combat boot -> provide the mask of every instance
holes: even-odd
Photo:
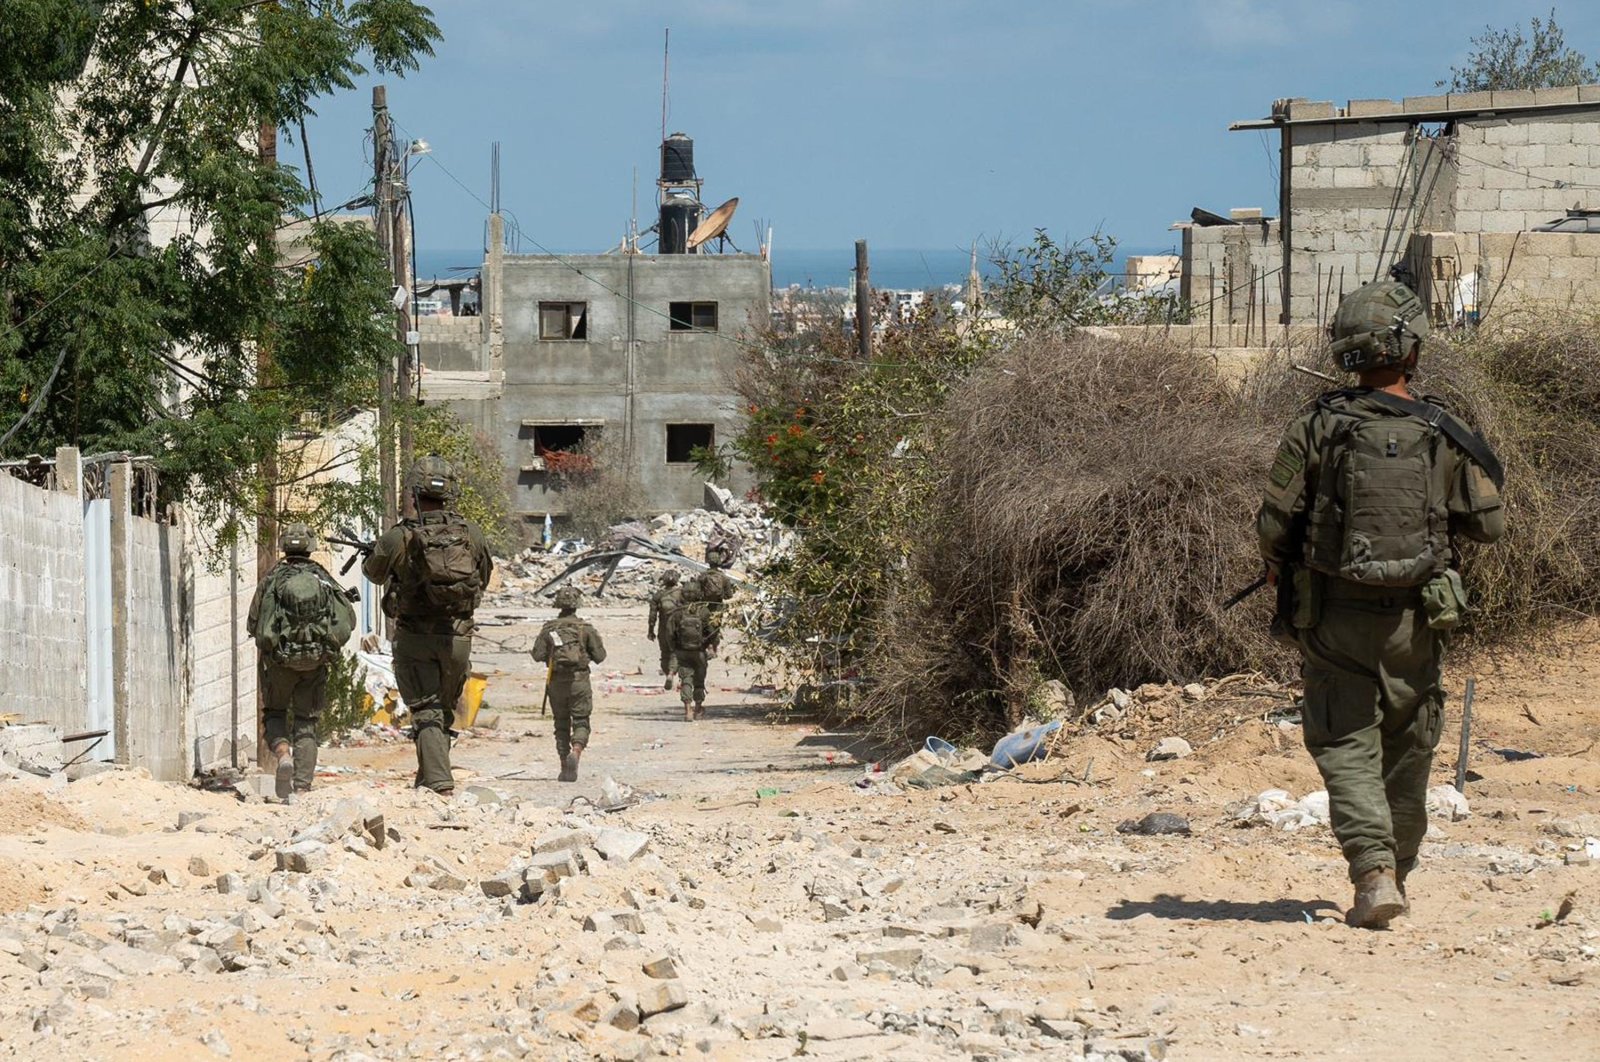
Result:
[[[286,801],[292,795],[293,787],[293,778],[295,767],[292,752],[286,750],[278,759],[275,772],[275,792],[278,799]]]
[[[563,759],[563,768],[559,776],[559,780],[565,782],[576,782],[578,778],[578,772],[579,762],[584,746],[579,744],[573,744],[570,750]]]
[[[702,701],[696,701],[694,705],[694,716],[696,720],[704,717],[704,705]]]
[[[669,691],[673,688],[673,676],[667,675],[665,678],[663,685],[663,689]]]
[[[1353,927],[1377,929],[1386,928],[1391,920],[1405,912],[1405,900],[1397,886],[1394,869],[1386,868],[1377,868],[1362,875],[1356,883],[1354,904],[1347,914],[1347,923]]]
[[[696,717],[694,707],[691,703],[687,701],[683,703],[684,719],[687,722],[694,722]]]

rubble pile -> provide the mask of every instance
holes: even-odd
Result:
[[[1150,759],[1178,759],[1203,746],[1218,741],[1248,723],[1298,718],[1297,694],[1294,688],[1254,672],[1186,684],[1145,684],[1133,690],[1111,689],[1084,712],[1074,733],[1114,734],[1128,741],[1152,745]]]
[[[628,547],[641,551],[680,555],[693,563],[690,570],[704,564],[705,543],[715,535],[729,536],[741,545],[733,574],[742,579],[744,573],[759,569],[791,548],[793,534],[768,517],[757,502],[736,499],[729,491],[708,483],[706,487],[706,507],[676,514],[662,513],[649,522],[635,522],[614,526],[603,541],[594,544],[562,539],[548,548],[529,548],[497,564],[501,578],[498,589],[489,594],[485,607],[537,607],[547,603],[534,597],[536,591],[588,554]],[[601,602],[619,603],[645,601],[659,588],[660,577],[672,562],[624,556],[611,577],[606,580],[607,563],[598,563],[575,572],[568,581]]]

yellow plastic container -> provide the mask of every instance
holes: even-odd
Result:
[[[484,673],[472,672],[466,681],[461,695],[456,704],[454,714],[454,728],[458,730],[472,727],[482,704],[489,679]]]

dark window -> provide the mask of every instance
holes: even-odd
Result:
[[[714,426],[710,424],[677,424],[667,426],[666,459],[668,463],[690,463],[694,460],[693,451],[698,448],[709,450],[714,447]]]
[[[590,449],[598,440],[603,430],[599,424],[526,424],[522,425],[523,438],[528,440],[527,460],[520,471],[527,473],[545,472],[558,473],[586,472],[593,467],[593,457]]]
[[[540,302],[539,307],[540,340],[586,340],[587,304],[583,302]]]
[[[535,450],[541,455],[552,452],[565,452],[577,449],[585,442],[589,428],[582,425],[555,424],[534,426],[533,430]]]
[[[669,304],[670,331],[716,331],[718,327],[718,303],[713,301],[686,302],[673,302]]]

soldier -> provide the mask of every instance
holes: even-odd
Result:
[[[683,589],[679,586],[680,574],[676,568],[671,568],[662,576],[661,585],[651,597],[647,622],[647,638],[658,643],[661,674],[665,676],[663,688],[670,691],[676,671],[676,663],[668,633],[671,617],[683,602]]]
[[[686,722],[693,722],[704,715],[705,687],[709,656],[714,652],[720,633],[713,599],[705,594],[697,580],[685,591],[684,603],[673,615],[670,623],[669,634],[678,669],[679,690]]]
[[[400,694],[411,713],[418,768],[414,785],[448,797],[455,789],[450,762],[450,722],[470,668],[474,613],[494,568],[482,530],[451,508],[458,491],[455,473],[448,462],[436,455],[419,460],[409,477],[417,514],[383,533],[362,566],[368,580],[384,586],[384,612],[395,620],[394,667]]]
[[[277,758],[275,776],[277,796],[287,802],[312,787],[318,754],[317,722],[327,703],[328,666],[338,655],[355,626],[355,614],[348,599],[331,574],[310,557],[317,543],[304,523],[288,524],[279,540],[284,557],[260,582],[248,612],[247,632],[256,639],[259,652],[259,677],[264,707],[264,729],[268,747]],[[288,720],[293,713],[292,745]]]
[[[1333,830],[1347,861],[1356,896],[1346,919],[1353,927],[1380,928],[1409,909],[1404,888],[1426,828],[1425,791],[1444,712],[1441,665],[1448,634],[1467,606],[1455,545],[1458,536],[1488,544],[1504,533],[1500,465],[1484,442],[1433,399],[1415,400],[1408,388],[1427,329],[1423,306],[1410,289],[1393,281],[1369,283],[1341,301],[1330,328],[1332,354],[1341,370],[1357,374],[1357,387],[1327,393],[1289,426],[1278,450],[1256,523],[1268,576],[1280,593],[1274,631],[1300,647],[1305,689],[1303,737],[1328,789]]]
[[[554,721],[555,742],[561,766],[558,781],[577,782],[579,761],[591,735],[592,692],[589,680],[589,664],[604,662],[606,651],[596,628],[575,614],[582,596],[575,587],[563,586],[553,596],[559,615],[543,625],[532,650],[533,660],[548,664],[547,692]]]

